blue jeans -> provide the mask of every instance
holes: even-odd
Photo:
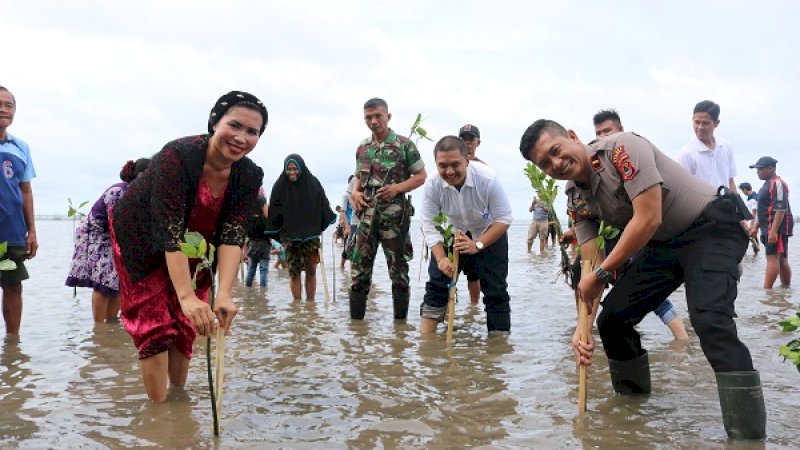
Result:
[[[267,278],[269,263],[269,257],[260,259],[256,259],[252,257],[248,257],[248,268],[245,283],[246,287],[252,287],[257,266],[259,270],[260,280],[260,285],[263,289],[267,287]]]
[[[654,313],[657,314],[665,325],[670,323],[674,319],[678,316],[673,305],[669,299],[665,299],[654,311]]]

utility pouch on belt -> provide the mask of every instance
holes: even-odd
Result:
[[[717,191],[717,196],[706,208],[704,212],[705,217],[716,221],[720,223],[739,222],[743,220],[752,220],[752,215],[738,194],[721,185]]]

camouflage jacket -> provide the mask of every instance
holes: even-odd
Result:
[[[389,133],[385,140],[376,146],[372,141],[372,137],[362,140],[356,152],[356,176],[360,179],[362,188],[366,190],[379,188],[387,184],[395,184],[405,181],[413,174],[423,169],[424,164],[414,143],[407,138],[396,134],[393,130],[389,128]]]

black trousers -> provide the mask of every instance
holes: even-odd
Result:
[[[487,316],[487,325],[490,331],[494,329],[507,331],[510,324],[510,299],[507,288],[508,262],[508,238],[506,232],[496,242],[484,248],[484,250],[474,255],[459,255],[459,271],[463,270],[470,280],[476,275],[475,279],[479,279],[481,283],[481,290]],[[447,305],[449,294],[449,286],[451,279],[438,269],[435,258],[431,257],[428,272],[429,276],[422,305],[437,307],[443,307]]]
[[[749,240],[734,215],[730,215],[719,198],[709,205],[698,220],[684,233],[668,241],[648,243],[636,257],[605,298],[598,320],[598,326],[604,348],[609,359],[621,361],[633,359],[643,354],[639,333],[634,328],[646,314],[652,311],[685,282],[688,309],[691,322],[699,338],[704,353],[715,372],[752,371],[753,367],[749,349],[738,339],[735,321],[734,302],[736,298],[739,273],[738,265],[746,251]]]

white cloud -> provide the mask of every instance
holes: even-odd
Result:
[[[800,64],[795,55],[800,39],[792,30],[800,7],[793,2],[767,1],[754,8],[747,2],[601,3],[524,1],[486,3],[478,1],[334,2],[103,2],[98,0],[75,3],[48,1],[2,1],[4,35],[13,37],[5,48],[0,83],[12,89],[20,102],[16,120],[10,131],[31,143],[38,175],[34,187],[38,213],[61,213],[68,197],[93,200],[114,181],[124,160],[152,154],[175,137],[204,132],[207,113],[217,96],[231,89],[249,90],[263,99],[270,109],[270,123],[252,158],[265,168],[267,190],[279,173],[284,156],[295,151],[303,155],[312,171],[332,190],[328,197],[336,200],[354,166],[354,147],[369,133],[362,121],[361,104],[373,95],[387,99],[393,114],[392,127],[404,134],[418,111],[427,116],[425,126],[433,137],[456,133],[463,122],[480,126],[484,141],[478,153],[503,175],[518,218],[525,219],[531,191],[521,171],[524,163],[517,150],[520,135],[533,120],[547,116],[575,129],[586,142],[592,138],[591,116],[600,108],[617,107],[627,128],[642,133],[671,155],[691,136],[690,113],[695,102],[709,97],[722,105],[722,124],[717,133],[734,143],[741,179],[756,181],[746,166],[762,154],[772,153],[794,188],[800,181],[791,180],[794,145],[785,136],[793,127]],[[430,143],[419,143],[430,172],[434,170]]]

